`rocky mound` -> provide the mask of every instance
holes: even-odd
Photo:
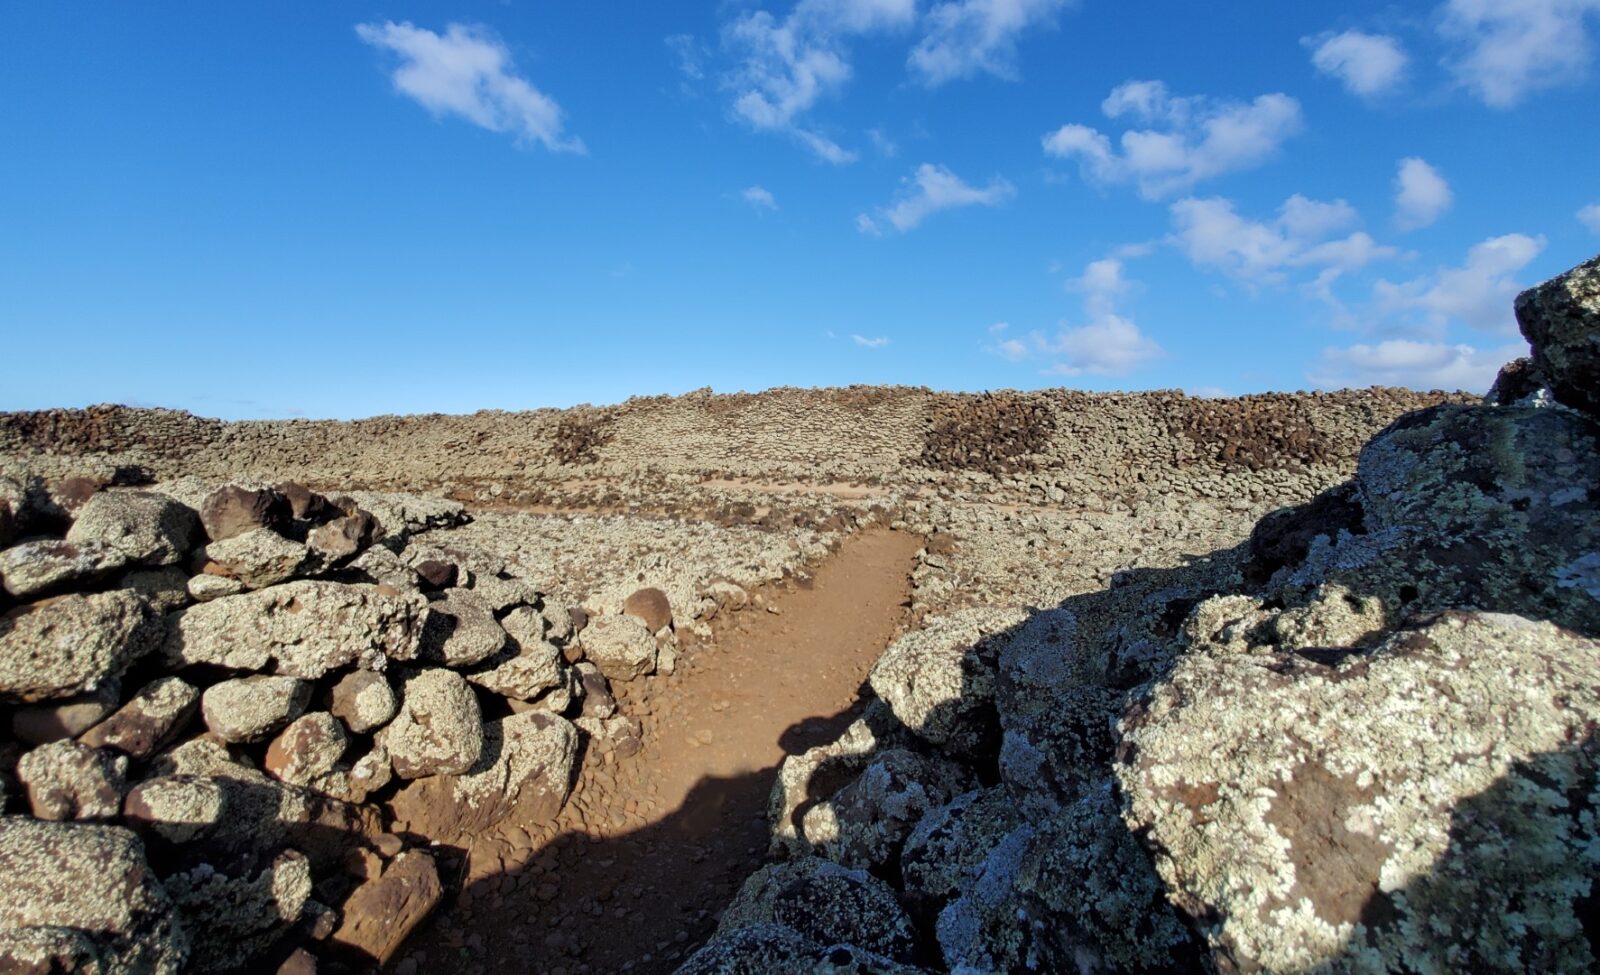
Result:
[[[1365,445],[1351,481],[1261,521],[1248,542],[1170,569],[1129,569],[1098,590],[1039,611],[976,608],[934,619],[892,645],[872,674],[873,703],[838,740],[786,761],[772,798],[773,862],[746,882],[714,938],[683,966],[682,972],[1137,971],[1593,971],[1600,963],[1593,904],[1600,875],[1595,729],[1600,722],[1600,408],[1593,397],[1600,358],[1600,257],[1519,297],[1515,308],[1534,358],[1507,371],[1484,405],[1441,404],[1398,418]],[[1223,430],[1259,429],[1293,446],[1304,429],[1222,416]],[[1199,440],[1215,435],[1210,419],[1195,428]]]

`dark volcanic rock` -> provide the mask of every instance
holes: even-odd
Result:
[[[1558,402],[1600,417],[1600,255],[1563,274],[1519,295],[1515,303],[1516,316],[1523,334],[1532,346],[1534,362],[1551,387]]]
[[[217,489],[207,496],[202,503],[199,515],[207,537],[215,543],[257,528],[268,528],[281,534],[288,528],[293,519],[293,510],[290,500],[272,488],[253,489],[231,484]]]

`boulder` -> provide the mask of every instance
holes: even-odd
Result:
[[[99,540],[93,540],[77,543],[51,539],[26,542],[0,551],[0,575],[6,592],[18,598],[28,599],[58,588],[89,583],[102,578],[125,566],[130,559],[123,551]]]
[[[398,709],[398,700],[386,677],[373,671],[357,670],[342,677],[332,690],[332,714],[342,720],[352,733],[363,734],[371,732],[392,720]]]
[[[109,751],[92,748],[69,739],[40,746],[21,757],[16,768],[17,778],[25,789],[34,817],[49,820],[72,820],[109,819],[119,814],[126,785],[128,758]]]
[[[114,826],[46,822],[23,817],[0,817],[0,926],[0,966],[24,959],[23,971],[76,971],[77,967],[36,969],[25,966],[64,958],[73,964],[92,957],[104,972],[126,975],[177,975],[184,970],[190,942],[175,918],[172,902],[146,862],[143,846],[133,832]]]
[[[305,711],[313,688],[309,681],[281,675],[255,675],[248,677],[224,681],[207,688],[201,697],[201,709],[207,728],[227,743],[263,741]]]
[[[312,786],[320,778],[334,771],[348,746],[349,741],[339,720],[327,712],[312,712],[301,716],[292,721],[269,745],[263,764],[266,771],[279,780],[297,785]]]
[[[322,567],[339,566],[353,559],[375,542],[383,538],[383,529],[370,513],[355,507],[354,502],[349,502],[350,511],[313,529],[307,536],[307,547]]]
[[[1145,839],[1174,902],[1195,918],[1219,970],[1308,970],[1359,958],[1370,971],[1450,970],[1581,971],[1598,964],[1584,931],[1593,910],[1587,893],[1600,863],[1593,840],[1596,752],[1593,730],[1600,719],[1600,643],[1546,623],[1493,613],[1448,612],[1392,634],[1371,650],[1310,647],[1241,653],[1201,639],[1125,718],[1117,766],[1129,826]]]
[[[187,724],[199,705],[200,691],[178,677],[163,677],[151,682],[138,690],[124,705],[108,718],[83,734],[80,740],[91,747],[113,749],[138,760],[146,759],[168,745]]]
[[[193,510],[168,496],[154,492],[116,490],[99,492],[89,499],[77,513],[66,537],[66,542],[78,544],[100,542],[122,551],[131,563],[154,566],[178,564],[185,558],[197,539],[199,526]]]
[[[656,666],[658,647],[653,635],[638,618],[630,615],[597,616],[584,628],[581,639],[585,654],[610,681],[629,681],[653,672]]]
[[[500,653],[507,643],[507,635],[486,602],[470,590],[452,589],[446,592],[444,598],[429,603],[421,637],[420,654],[422,659],[452,667],[465,667],[478,664]]]
[[[313,679],[335,670],[355,665],[381,671],[389,660],[411,660],[417,655],[424,611],[419,597],[387,594],[374,585],[347,585],[328,581],[302,580],[256,592],[216,599],[174,614],[163,653],[170,665],[213,664],[240,670],[261,671],[274,662],[280,674]]]
[[[892,748],[876,752],[861,773],[831,796],[815,797],[803,814],[800,827],[804,840],[827,858],[848,867],[866,869],[883,868],[898,860],[905,840],[925,814],[942,805],[972,785],[970,773],[946,759],[925,757],[904,749]]]
[[[1548,382],[1557,402],[1600,417],[1600,255],[1518,296],[1513,307],[1522,332],[1532,347],[1535,366]]]
[[[68,595],[18,607],[0,617],[0,700],[33,702],[79,696],[122,674],[129,665],[159,645],[162,632],[161,619],[147,599],[131,592],[121,590],[89,595]]]
[[[261,589],[288,581],[303,573],[310,565],[311,555],[305,544],[286,538],[270,528],[261,527],[244,531],[210,543],[204,547],[205,555],[219,572],[207,569],[214,574],[222,574],[240,581],[248,589]]]
[[[171,897],[184,930],[191,932],[192,946],[186,971],[197,973],[239,972],[251,969],[299,921],[313,890],[311,868],[306,856],[294,850],[285,850],[258,873],[229,876],[207,863],[163,878],[163,885]]]
[[[926,970],[896,962],[853,945],[817,942],[785,926],[776,924],[757,924],[718,934],[688,958],[676,971],[676,975],[793,975],[798,972],[813,975],[916,975]]]
[[[176,565],[151,568],[138,568],[124,573],[115,582],[116,587],[129,590],[145,596],[163,613],[183,608],[191,602],[187,587],[189,577],[183,569]]]
[[[774,924],[786,927],[815,944],[848,944],[899,962],[912,962],[916,944],[913,924],[900,906],[891,887],[865,871],[848,869],[828,860],[810,857],[764,866],[748,878],[722,916],[718,929],[719,934],[757,925]]]
[[[551,822],[563,806],[571,788],[578,743],[578,732],[570,722],[546,712],[532,711],[485,723],[483,754],[470,770],[460,775],[439,775],[412,782],[396,796],[392,804],[397,819],[411,823],[411,828],[440,840],[485,832],[515,814],[515,822],[528,828]]]
[[[673,623],[673,611],[667,596],[660,588],[650,587],[635,591],[624,600],[623,613],[639,618],[644,624],[653,635]]]
[[[442,669],[426,669],[414,673],[404,680],[401,708],[396,718],[379,732],[378,740],[389,752],[395,774],[406,779],[442,774],[460,774],[472,769],[483,753],[484,739],[480,710],[475,696],[464,678],[453,671]]]
[[[11,713],[11,731],[18,741],[39,745],[63,739],[76,737],[95,725],[116,709],[120,698],[121,680],[109,680],[88,693],[63,700],[18,707]]]
[[[428,917],[443,897],[443,888],[432,856],[423,850],[407,850],[395,857],[378,877],[368,880],[353,891],[343,904],[343,921],[329,940],[332,945],[379,967],[387,965],[412,931]]]
[[[289,505],[290,519],[299,522],[310,522],[319,525],[332,519],[339,517],[342,513],[335,503],[325,496],[295,481],[284,481],[273,485],[271,491],[283,497]]]
[[[281,533],[289,528],[294,516],[290,500],[273,488],[248,488],[234,483],[216,489],[206,496],[199,510],[199,517],[207,537],[213,542],[219,542],[255,529],[264,528]]]
[[[521,607],[511,611],[504,621],[504,629],[514,636],[517,648],[514,654],[489,661],[490,666],[467,673],[467,679],[475,685],[509,698],[524,701],[533,701],[549,690],[563,686],[565,669],[560,649],[536,635],[542,631],[543,621],[532,608]]]
[[[973,886],[979,869],[1001,840],[1025,822],[1014,798],[1003,786],[968,792],[924,814],[906,840],[900,860],[901,887],[910,903],[936,914],[943,906]]]

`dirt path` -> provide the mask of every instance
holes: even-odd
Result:
[[[416,937],[396,970],[525,973],[669,972],[712,933],[718,912],[762,857],[767,844],[766,805],[782,757],[830,739],[850,721],[865,676],[906,616],[913,556],[922,543],[916,536],[874,530],[854,537],[816,572],[812,586],[762,594],[765,603],[714,621],[715,641],[685,651],[675,676],[618,687],[621,712],[643,721],[645,748],[630,758],[590,755],[567,807],[555,823],[532,834],[512,825],[474,842],[466,890]]]

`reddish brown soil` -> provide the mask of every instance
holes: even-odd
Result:
[[[622,712],[643,721],[645,748],[633,757],[588,755],[571,799],[555,823],[538,829],[507,825],[474,841],[462,867],[463,892],[403,949],[397,969],[405,972],[526,973],[669,972],[712,933],[719,913],[747,874],[760,864],[767,845],[766,807],[776,772],[782,758],[831,739],[856,716],[861,685],[872,665],[906,619],[914,554],[923,541],[911,535],[873,530],[856,536],[816,571],[811,585],[764,592],[762,603],[714,621],[715,641],[683,651],[676,674],[617,687]]]

